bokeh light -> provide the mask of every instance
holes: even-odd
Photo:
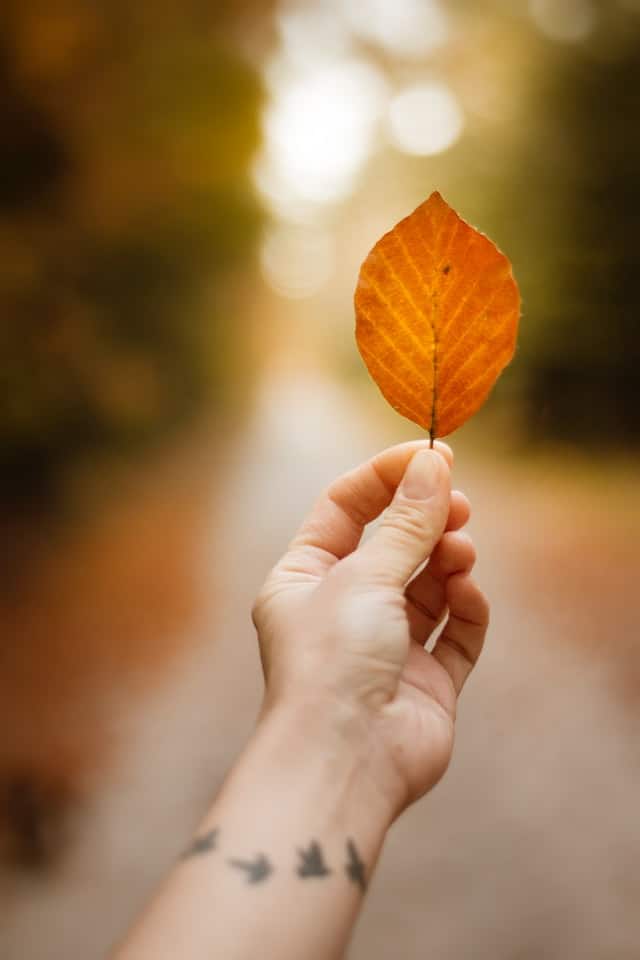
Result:
[[[530,11],[533,21],[543,33],[556,40],[570,43],[579,42],[588,37],[596,24],[597,14],[593,0],[564,0],[560,3],[555,0],[530,0]]]
[[[329,231],[318,227],[300,226],[289,224],[276,224],[267,233],[262,243],[260,253],[260,262],[263,278],[277,294],[289,299],[302,299],[312,296],[320,291],[330,279],[334,268],[334,247],[332,237]]]
[[[290,6],[278,12],[276,16],[276,23],[279,46],[279,56],[270,60],[265,69],[267,82],[277,74],[278,66],[303,74],[315,71],[318,67],[346,57],[351,52],[352,44],[351,32],[348,24],[340,14],[340,8],[328,2],[320,2],[310,6]]]
[[[421,60],[448,40],[450,32],[449,21],[441,4],[434,0],[362,0],[349,0],[341,5],[343,12],[355,33],[378,45],[390,54],[404,58]]]
[[[292,199],[316,204],[337,202],[345,198],[352,189],[354,180],[370,153],[380,116],[386,100],[386,83],[380,71],[373,65],[361,59],[347,58],[300,77],[276,91],[264,115],[264,152],[258,162],[257,185],[266,196],[278,209],[279,184],[284,182]]]
[[[428,156],[442,153],[454,145],[461,136],[464,126],[464,114],[456,97],[446,85],[439,83],[424,83],[410,86],[400,92],[392,99],[389,109],[389,122],[391,142],[400,150],[409,154]]]

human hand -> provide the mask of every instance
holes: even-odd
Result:
[[[266,681],[264,708],[258,727],[234,763],[192,843],[116,956],[122,960],[220,956],[331,959],[342,958],[390,823],[406,805],[430,788],[442,775],[450,758],[457,696],[480,651],[488,619],[487,602],[468,574],[475,560],[471,540],[459,531],[470,515],[464,495],[449,491],[450,450],[441,443],[431,452],[424,443],[409,443],[387,450],[329,486],[266,581],[254,608]],[[448,607],[448,620],[432,654],[423,645]],[[360,543],[364,527],[389,506],[369,541]]]
[[[488,602],[469,574],[476,556],[470,537],[460,531],[469,516],[469,503],[462,494],[450,491],[451,449],[437,442],[435,451],[416,441],[391,448],[330,484],[269,576],[254,606],[253,615],[258,634],[266,684],[265,713],[289,711],[293,723],[304,723],[310,712],[321,717],[329,748],[350,751],[358,758],[357,769],[383,801],[389,821],[441,779],[451,757],[457,697],[481,650],[488,622]],[[448,619],[432,653],[423,646],[445,614]],[[365,525],[377,517],[389,506],[369,541],[360,542]]]

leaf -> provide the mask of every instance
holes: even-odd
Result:
[[[520,308],[519,292],[507,257],[484,235],[463,221],[436,191],[430,197],[378,241],[362,264],[355,296],[357,346],[370,373],[392,408],[429,431],[432,439],[450,434],[480,408],[503,368],[508,364],[514,354]]]

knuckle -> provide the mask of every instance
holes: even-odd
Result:
[[[475,551],[473,542],[469,534],[465,531],[450,531],[444,534],[442,539],[447,545],[449,550],[466,551]]]
[[[474,581],[471,581],[472,598],[473,620],[480,627],[485,628],[488,626],[490,618],[490,606],[489,601],[486,595]]]
[[[269,599],[269,595],[266,583],[256,597],[253,602],[251,610],[251,615],[252,621],[256,629],[260,629],[264,615],[265,607]]]
[[[258,629],[260,624],[261,614],[263,602],[261,597],[259,595],[254,601],[251,610],[251,616],[252,622],[255,628]]]
[[[461,539],[461,550],[463,551],[467,567],[470,569],[475,565],[477,558],[477,553],[476,548],[472,540],[468,534],[462,534]]]
[[[396,531],[404,537],[421,540],[430,532],[430,524],[423,508],[409,501],[402,501],[395,504],[393,508],[383,520],[381,526],[392,531]]]
[[[488,599],[484,593],[479,590],[478,604],[479,614],[479,622],[483,627],[487,627],[489,625],[490,617],[490,605]]]

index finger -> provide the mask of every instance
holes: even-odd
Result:
[[[427,440],[406,442],[387,449],[345,474],[332,483],[318,500],[291,543],[290,550],[308,546],[327,553],[329,562],[339,560],[353,552],[357,548],[366,525],[377,517],[390,503],[410,461],[416,452],[429,446]],[[453,462],[452,450],[445,444],[436,440],[435,448],[451,467]]]

